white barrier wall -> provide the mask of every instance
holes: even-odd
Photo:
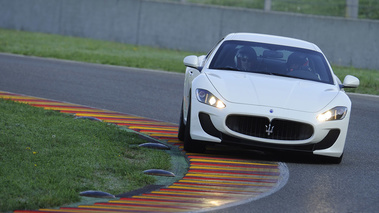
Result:
[[[114,41],[132,44],[153,46],[174,49],[196,51],[207,51],[225,35],[232,32],[248,32],[265,33],[286,36],[302,39],[316,43],[324,52],[332,64],[362,68],[379,69],[379,20],[359,20],[340,18],[305,15],[236,8],[221,7],[182,3],[163,2],[148,0],[0,0],[0,27],[4,28],[91,38]]]

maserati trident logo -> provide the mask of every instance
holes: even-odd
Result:
[[[272,127],[270,122],[269,125],[265,125],[266,129],[266,133],[267,133],[269,137],[271,133],[272,135],[274,127],[273,125]]]

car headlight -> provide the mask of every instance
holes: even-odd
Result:
[[[198,101],[202,103],[207,104],[211,106],[212,106],[222,109],[220,108],[225,108],[225,104],[215,96],[213,94],[206,90],[202,89],[196,89],[196,96]]]
[[[317,118],[320,121],[325,121],[340,120],[344,119],[347,113],[347,107],[337,106],[339,107],[334,107],[334,108],[327,111],[323,113],[318,115]]]

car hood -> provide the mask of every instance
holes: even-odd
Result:
[[[258,105],[276,108],[281,108],[309,112],[317,112],[322,109],[336,97],[339,91],[334,85],[287,77],[252,73],[221,71],[216,72],[218,73],[210,72],[206,73],[211,83],[219,93],[226,101],[241,104],[245,104]]]

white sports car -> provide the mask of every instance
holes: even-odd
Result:
[[[340,163],[342,159],[351,110],[351,101],[342,88],[353,88],[359,86],[359,79],[353,76],[347,75],[342,83],[333,72],[331,67],[321,50],[315,44],[296,39],[269,35],[244,33],[227,34],[206,56],[186,56],[183,61],[186,67],[183,98],[178,138],[184,142],[184,149],[189,152],[204,152],[207,144],[212,143],[229,144],[286,150],[293,150],[309,152],[315,155],[326,156],[331,162]]]

